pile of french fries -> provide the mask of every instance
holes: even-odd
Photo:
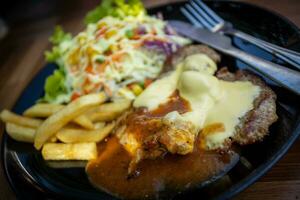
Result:
[[[34,143],[35,148],[39,150],[42,149],[42,155],[45,160],[88,160],[97,158],[97,147],[96,143],[100,142],[112,132],[115,126],[114,120],[132,105],[129,100],[123,100],[107,103],[106,95],[102,93],[97,94],[91,94],[80,97],[66,105],[54,104],[43,104],[45,103],[36,104],[29,108],[21,115],[13,113],[7,110],[3,110],[0,114],[1,120],[6,123],[6,131],[10,137],[17,141],[24,142]]]

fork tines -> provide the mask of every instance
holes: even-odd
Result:
[[[212,10],[200,0],[192,0],[183,7],[181,9],[182,13],[196,26],[209,29],[209,30],[213,31],[217,28],[221,26],[225,23],[223,19],[221,18]]]

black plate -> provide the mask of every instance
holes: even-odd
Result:
[[[209,198],[221,199],[229,198],[243,190],[255,181],[270,169],[287,151],[294,142],[300,133],[300,124],[299,105],[300,98],[287,91],[273,85],[272,87],[278,96],[277,106],[278,110],[279,120],[271,127],[270,134],[263,142],[243,148],[241,154],[243,158],[227,175],[203,188],[184,193],[175,197],[175,199],[189,199],[198,196],[204,199]],[[25,199],[45,198],[50,199],[113,199],[113,197],[103,192],[94,189],[89,183],[83,168],[59,169],[50,168],[43,160],[39,152],[35,150],[31,144],[27,144],[15,142],[5,134],[3,139],[2,150],[2,155],[3,165],[10,184],[18,198]],[[258,7],[243,3],[233,2],[209,2],[209,5],[219,13],[224,18],[232,22],[238,28],[255,36],[278,44],[288,48],[300,51],[300,38],[299,29],[287,20],[282,17]],[[22,113],[27,108],[33,104],[43,93],[43,87],[45,79],[55,68],[55,65],[47,64],[32,81],[25,90],[19,99],[13,110],[18,113]],[[177,19],[186,20],[180,13],[179,8],[182,4],[179,3],[152,9],[149,12],[153,14],[159,12],[163,14],[166,19]],[[286,64],[279,60],[250,44],[244,42],[238,39],[234,38],[234,43],[240,48],[246,51],[281,64]],[[228,66],[232,69],[241,68],[245,68],[244,64],[229,57],[223,56],[222,65]]]

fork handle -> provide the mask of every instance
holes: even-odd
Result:
[[[285,61],[299,69],[300,69],[300,53],[281,47],[278,46],[265,41],[261,40],[250,35],[240,31],[232,29],[228,29],[223,31],[226,34],[232,35],[238,37],[255,45],[265,50],[270,53],[274,54],[276,57],[280,58]]]
[[[300,95],[300,72],[287,68],[282,66],[262,59],[244,52],[234,47],[231,48],[226,50],[226,53],[243,61],[249,65],[249,67],[262,74],[267,77],[276,82],[280,85],[292,91],[298,95]]]

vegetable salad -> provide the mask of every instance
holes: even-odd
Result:
[[[133,99],[154,79],[158,76],[167,57],[174,52],[181,46],[190,42],[188,40],[179,36],[162,20],[155,17],[148,16],[143,9],[138,10],[136,6],[132,15],[124,12],[123,15],[110,15],[106,16],[94,23],[89,23],[86,29],[74,37],[69,34],[64,33],[60,27],[57,27],[54,34],[50,39],[55,46],[53,48],[51,52],[46,52],[46,57],[48,61],[54,62],[60,67],[46,80],[45,91],[45,96],[43,100],[53,103],[59,103],[68,102],[86,94],[104,91],[107,95],[113,99],[122,98]],[[96,11],[92,11],[93,14],[87,15],[87,19],[96,21]],[[124,7],[128,10],[130,6]]]

